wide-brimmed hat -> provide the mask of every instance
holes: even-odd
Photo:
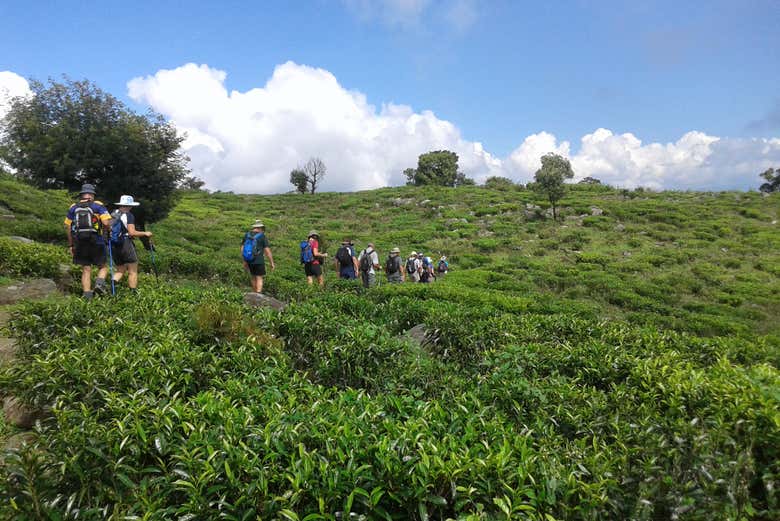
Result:
[[[308,237],[310,237],[314,236],[319,237],[319,235],[317,231],[315,230],[311,230],[308,235]]]
[[[252,224],[251,228],[265,228],[265,225],[258,219]]]
[[[114,205],[121,206],[128,206],[132,207],[137,206],[141,203],[135,202],[133,196],[129,195],[122,195],[119,202]]]
[[[96,194],[94,185],[90,184],[83,184],[79,193],[79,195],[86,194],[90,194],[94,195]]]
[[[348,245],[352,244],[350,240],[349,239],[345,239],[340,243],[343,245]]]
[[[392,254],[398,254],[400,253],[400,249],[397,247],[395,247],[390,250],[391,255]]]
[[[410,257],[415,257],[417,256],[417,252],[416,251],[412,251],[410,255]]]

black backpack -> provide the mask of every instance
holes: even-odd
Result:
[[[374,250],[371,250],[371,253],[364,249],[359,265],[360,271],[365,272],[369,272],[373,266],[373,261],[372,263],[371,255]]]
[[[78,203],[74,211],[73,227],[73,231],[79,240],[96,238],[99,226],[99,221],[93,210],[89,201]]]
[[[336,258],[341,268],[352,266],[352,256],[350,248],[347,246],[343,246],[336,252]]]
[[[417,259],[411,258],[406,261],[406,270],[408,274],[413,274],[416,272],[415,261]]]
[[[401,261],[400,257],[396,256],[389,256],[386,262],[385,269],[386,274],[391,275],[400,272],[401,266]]]

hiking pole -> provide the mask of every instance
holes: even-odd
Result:
[[[115,289],[115,283],[113,275],[113,263],[112,252],[111,241],[110,237],[107,241],[107,245],[109,260],[109,264],[111,284],[111,293],[114,297],[116,292]]]
[[[158,271],[156,264],[155,255],[155,247],[153,241],[149,239],[151,259],[156,282],[159,282]]]

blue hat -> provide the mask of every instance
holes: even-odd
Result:
[[[96,194],[94,185],[90,184],[83,184],[79,193],[80,195],[83,194],[90,194],[94,195]]]

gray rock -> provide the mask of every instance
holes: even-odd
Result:
[[[408,205],[414,202],[412,198],[396,198],[392,200],[392,204],[397,207],[400,206]]]
[[[425,206],[432,202],[431,201],[430,199],[426,199],[424,200],[423,200],[417,205],[421,206]]]
[[[625,226],[622,224],[620,223],[615,226],[615,230],[621,232],[625,230]]]
[[[20,428],[27,429],[31,428],[38,416],[36,412],[21,402],[18,398],[11,396],[7,396],[4,400],[3,407],[3,411],[5,419],[8,423]]]
[[[11,214],[2,214],[1,216],[0,214],[0,219],[7,220],[13,220],[15,219],[15,215]]]
[[[248,292],[244,296],[244,304],[255,307],[269,307],[279,311],[283,310],[287,304],[274,298],[261,293]]]
[[[19,282],[15,284],[0,288],[0,304],[10,304],[25,300],[39,299],[47,297],[57,292],[57,285],[52,279],[33,279],[28,281]]]
[[[9,363],[15,359],[17,350],[15,340],[11,338],[4,337],[0,337],[0,365],[4,365]]]
[[[28,238],[19,236],[9,236],[9,239],[19,242],[30,244],[36,242]]]
[[[603,215],[603,210],[597,207],[591,207],[591,215],[594,216],[599,216]]]
[[[427,331],[425,324],[419,324],[406,331],[403,337],[409,340],[414,344],[422,348],[429,346],[435,343],[435,339],[431,332]]]
[[[623,254],[624,257],[631,257],[632,255],[633,254],[629,251],[624,251]]]

